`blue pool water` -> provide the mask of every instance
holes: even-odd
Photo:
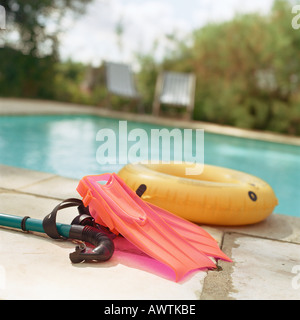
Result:
[[[117,172],[124,166],[119,164],[101,165],[97,162],[96,154],[101,143],[95,139],[99,129],[110,128],[117,132],[119,131],[119,120],[85,115],[82,116],[0,116],[0,163],[13,166],[54,173],[60,175],[79,179],[86,175],[97,174],[108,172]],[[289,145],[205,133],[205,163],[229,168],[249,173],[261,178],[272,186],[278,198],[280,203],[274,212],[300,217],[300,147]],[[142,128],[150,133],[151,129],[162,129],[158,126],[143,123],[128,122],[128,131],[137,128]]]

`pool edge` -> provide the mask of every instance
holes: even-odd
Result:
[[[67,115],[78,115],[83,114],[100,116],[138,122],[149,123],[157,125],[168,126],[189,129],[204,129],[206,132],[211,133],[225,135],[242,138],[251,139],[270,142],[300,146],[300,137],[292,136],[271,132],[250,130],[198,121],[190,121],[167,118],[158,118],[151,115],[145,115],[116,111],[100,107],[76,104],[62,102],[43,100],[20,99],[12,98],[0,98],[0,116],[11,115]]]

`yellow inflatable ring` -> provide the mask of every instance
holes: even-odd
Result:
[[[143,196],[143,199],[188,220],[201,224],[232,226],[247,225],[259,222],[271,215],[278,203],[278,201],[272,189],[267,183],[260,179],[248,174],[233,170],[209,165],[205,165],[203,173],[197,176],[186,176],[186,171],[187,165],[170,164],[166,165],[161,164],[157,165],[129,164],[120,171],[119,175],[131,188],[135,190],[142,184],[147,185],[147,190]]]

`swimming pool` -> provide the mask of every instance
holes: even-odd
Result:
[[[101,129],[108,127],[118,132],[119,120],[87,115],[34,116],[0,116],[0,163],[13,166],[54,173],[62,176],[81,179],[84,175],[98,174],[109,172],[118,172],[124,165],[101,165],[97,162],[96,153],[100,144],[96,139],[97,132]],[[291,145],[274,143],[215,134],[205,133],[205,163],[225,167],[250,173],[268,182],[273,188],[279,200],[279,205],[274,212],[278,213],[300,217],[300,201],[299,197],[300,183],[300,147]],[[161,126],[142,123],[128,122],[128,129],[142,128],[148,132],[152,129],[161,129]]]

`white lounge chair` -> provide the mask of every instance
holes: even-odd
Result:
[[[194,101],[196,82],[196,76],[192,73],[187,73],[171,72],[165,71],[159,74],[157,81],[155,93],[155,97],[153,105],[153,115],[158,116],[161,108],[161,104],[171,105],[179,108],[186,107],[190,120],[192,117],[194,106]]]
[[[129,65],[120,63],[107,62],[105,63],[106,71],[106,82],[107,88],[109,95],[112,94],[122,97],[130,99],[137,104],[138,111],[142,111],[141,97],[137,89],[135,84],[134,75]]]
[[[6,28],[6,11],[4,7],[0,5],[0,30],[5,30]]]

